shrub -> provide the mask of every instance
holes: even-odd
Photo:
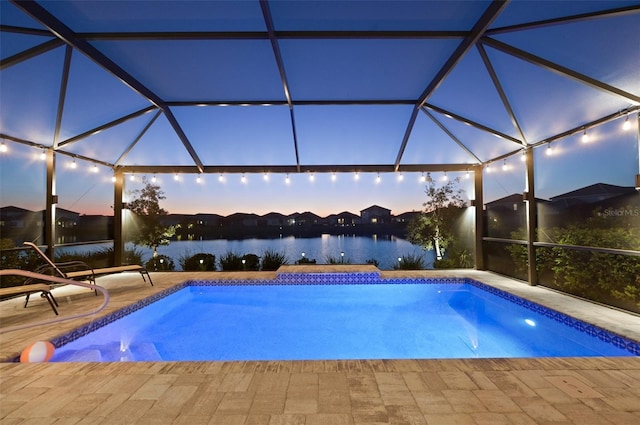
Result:
[[[301,257],[300,259],[296,261],[296,264],[300,265],[305,264],[316,264],[316,260],[314,259],[310,259],[305,257]]]
[[[216,271],[216,260],[215,255],[208,253],[196,253],[198,254],[191,255],[187,254],[179,259],[179,263],[183,271]]]
[[[380,266],[379,265],[379,261],[374,258],[369,258],[371,259],[366,260],[366,264],[370,265],[374,265],[376,267]]]
[[[400,260],[394,264],[393,269],[396,270],[420,270],[424,268],[423,259],[423,255],[408,254],[402,256]]]
[[[260,266],[260,257],[255,254],[245,254],[242,258],[242,270],[246,270],[255,271],[259,270]]]
[[[222,271],[239,271],[243,270],[242,258],[244,258],[238,254],[230,251],[228,251],[223,255],[222,255],[219,261],[220,265]]]
[[[269,249],[263,253],[262,257],[261,266],[261,270],[266,271],[274,271],[278,269],[282,265],[287,264],[286,254]]]
[[[150,258],[146,263],[145,266],[148,271],[171,271],[175,270],[175,265],[173,260],[169,257],[165,255],[159,255]]]
[[[336,257],[331,256],[327,256],[324,261],[328,264],[336,265],[343,264],[351,264],[351,260],[349,259],[345,259],[344,256]]]

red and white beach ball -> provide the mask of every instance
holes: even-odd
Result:
[[[25,363],[39,363],[46,362],[50,360],[54,353],[55,349],[54,345],[48,341],[38,341],[28,346],[28,347],[23,350],[20,356],[20,362]]]

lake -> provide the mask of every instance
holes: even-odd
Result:
[[[426,268],[432,268],[435,257],[433,250],[424,251],[418,246],[412,244],[406,240],[392,236],[364,236],[330,235],[326,234],[319,237],[307,238],[297,238],[292,236],[275,239],[209,240],[185,241],[172,241],[170,245],[158,247],[158,253],[172,258],[176,266],[176,270],[180,270],[179,259],[199,253],[209,253],[215,255],[217,261],[226,253],[230,251],[240,255],[253,254],[260,256],[268,249],[286,254],[287,263],[292,264],[301,258],[303,251],[307,259],[315,259],[318,264],[326,264],[329,257],[339,259],[343,252],[345,261],[354,264],[364,264],[370,259],[378,260],[378,268],[385,270],[392,269],[397,262],[399,257],[410,255],[415,256],[423,256],[423,262]],[[88,246],[62,248],[61,251],[68,252],[86,251]],[[152,250],[145,247],[138,247],[143,253],[143,261],[147,261],[151,256]],[[99,248],[92,244],[89,249],[94,250]],[[131,244],[126,248],[133,248]]]

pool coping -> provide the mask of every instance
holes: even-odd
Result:
[[[472,277],[382,277],[380,272],[369,271],[363,272],[352,272],[330,271],[297,272],[293,270],[277,274],[274,280],[260,279],[234,279],[200,280],[189,279],[110,313],[96,320],[55,337],[50,340],[56,347],[60,347],[110,323],[132,313],[188,286],[207,286],[256,285],[266,286],[283,285],[329,285],[352,284],[431,284],[435,283],[470,284],[492,294],[563,324],[588,335],[627,351],[633,356],[640,356],[640,342],[612,331],[556,310],[552,308],[500,289]],[[2,361],[7,362],[14,362],[19,361],[19,356],[14,356]]]

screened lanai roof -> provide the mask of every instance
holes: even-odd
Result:
[[[313,1],[263,0],[223,1],[1,1],[0,133],[5,140],[41,147],[122,170],[159,172],[280,171],[416,171],[457,169],[489,163],[570,134],[587,131],[590,127],[637,112],[640,104],[640,2],[618,1]]]

